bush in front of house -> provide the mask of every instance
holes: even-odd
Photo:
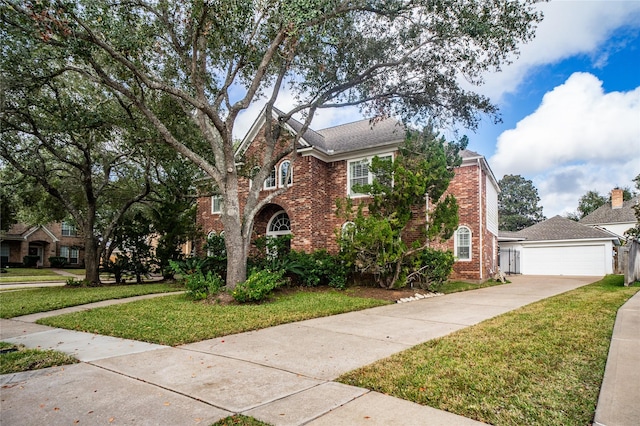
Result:
[[[434,291],[446,281],[452,272],[455,258],[451,250],[443,251],[430,248],[426,248],[413,258],[407,266],[408,271],[407,281],[412,283],[423,289]]]
[[[170,266],[176,274],[180,274],[183,277],[188,296],[196,300],[203,300],[218,293],[225,285],[224,279],[217,273],[208,269],[209,259],[188,258],[182,261],[169,261]]]
[[[36,267],[40,257],[36,255],[28,255],[23,257],[23,265],[26,267]]]
[[[326,285],[343,290],[347,286],[348,268],[339,257],[331,254],[325,250],[318,250],[311,253],[302,252],[292,250],[287,256],[291,264],[295,264],[296,268],[291,271],[292,278],[294,282],[307,287],[314,287],[320,285]]]
[[[284,274],[284,270],[273,271],[266,269],[252,272],[246,281],[239,283],[231,293],[234,299],[240,303],[255,302],[260,302],[270,295],[273,290],[285,284]]]
[[[51,267],[58,268],[62,268],[67,264],[67,260],[65,257],[57,256],[53,256],[48,258]]]

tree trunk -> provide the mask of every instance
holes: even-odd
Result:
[[[94,235],[92,234],[85,237],[85,260],[86,278],[85,278],[89,285],[94,285],[96,286],[101,284],[99,273],[100,260],[99,257],[100,254],[97,247],[98,245]]]
[[[239,199],[237,175],[228,176],[226,188],[226,195],[221,218],[225,232],[224,237],[227,256],[227,270],[226,285],[227,289],[233,290],[237,284],[245,281],[247,277],[247,260],[248,252],[245,238],[250,238],[250,235],[245,237],[243,234],[243,218],[241,212]]]
[[[226,287],[231,290],[235,288],[237,284],[245,281],[247,276],[247,252],[246,252],[241,230],[241,226],[229,227],[225,226],[225,243],[227,254],[227,268]]]

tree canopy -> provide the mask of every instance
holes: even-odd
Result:
[[[163,1],[47,0],[35,1],[1,0],[2,37],[14,48],[19,44],[24,56],[18,63],[30,66],[38,78],[46,80],[61,74],[70,74],[99,85],[118,96],[127,107],[134,107],[150,122],[164,142],[198,166],[213,180],[225,202],[222,213],[228,257],[227,285],[232,286],[246,277],[246,261],[255,215],[280,192],[259,198],[259,188],[279,160],[295,151],[297,143],[318,110],[357,104],[371,115],[397,115],[415,122],[425,122],[430,118],[474,128],[483,113],[495,117],[496,107],[486,98],[460,85],[462,81],[480,85],[484,71],[497,69],[517,56],[520,44],[531,39],[541,15],[533,7],[536,0],[466,0],[444,1],[421,0],[406,2],[385,0],[233,1]],[[294,101],[277,123],[265,122],[265,151],[256,162],[258,169],[251,192],[243,199],[239,193],[233,133],[238,115],[256,102],[264,102],[267,118],[286,89]],[[158,93],[171,98],[172,104],[197,132],[197,138],[185,138],[171,125],[176,121],[159,110]],[[279,124],[298,112],[305,118],[302,130],[283,150],[278,146]]]
[[[499,221],[499,229],[506,231],[517,231],[528,227],[545,219],[542,213],[543,206],[538,206],[539,198],[537,189],[532,182],[519,175],[505,175],[498,183],[501,190],[498,197]]]

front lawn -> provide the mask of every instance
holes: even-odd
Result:
[[[23,282],[34,282],[57,281],[64,282],[67,278],[55,272],[48,268],[6,268],[7,273],[0,273],[0,283]]]
[[[587,425],[592,421],[607,358],[613,326],[618,308],[638,291],[638,287],[623,287],[621,276],[608,276],[601,281],[524,307],[439,339],[433,340],[391,357],[345,375],[339,379],[343,383],[366,388],[454,413],[494,425],[535,424],[546,425]]]
[[[44,312],[63,308],[111,299],[117,299],[141,295],[159,293],[180,291],[185,289],[174,284],[160,283],[149,284],[93,287],[52,287],[0,292],[0,318],[8,318],[40,312]]]
[[[37,323],[58,327],[173,346],[302,320],[364,309],[391,303],[375,299],[352,297],[336,290],[320,291],[301,291],[278,293],[269,303],[236,305],[209,304],[204,302],[194,302],[183,295],[170,296],[140,301],[42,319]]]

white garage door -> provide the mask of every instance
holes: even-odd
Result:
[[[545,247],[529,247],[523,248],[522,259],[522,273],[533,275],[581,275],[594,276],[606,274],[606,257],[604,245],[591,245],[585,246]]]

